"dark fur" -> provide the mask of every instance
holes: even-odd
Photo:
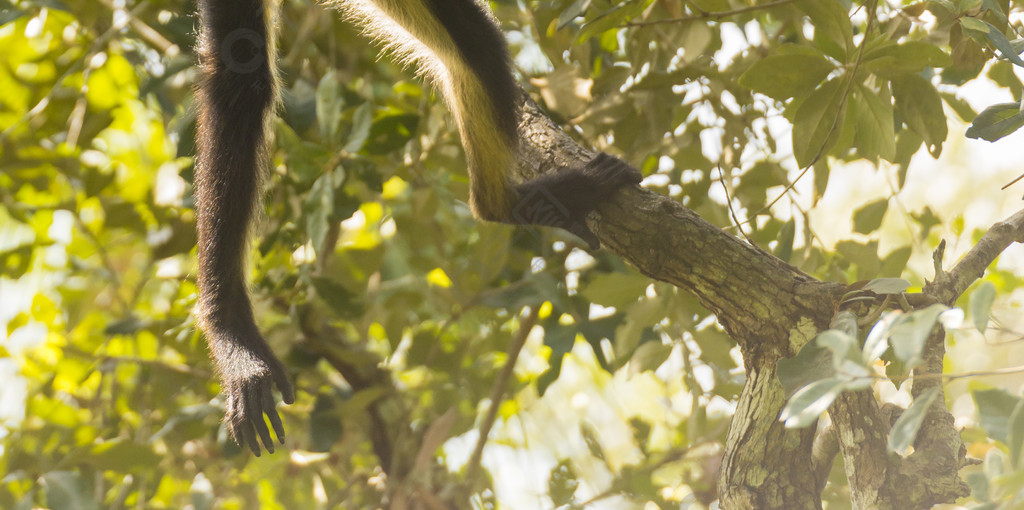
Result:
[[[226,423],[235,440],[260,455],[259,436],[268,452],[275,450],[263,414],[267,414],[280,441],[284,441],[283,427],[276,411],[271,388],[276,383],[286,402],[293,402],[293,390],[283,366],[270,350],[255,325],[244,275],[247,239],[259,193],[262,171],[267,162],[267,119],[276,101],[276,84],[267,46],[269,33],[262,0],[201,0],[199,6],[201,27],[200,52],[202,76],[197,93],[199,115],[197,131],[196,196],[199,266],[200,311],[199,318],[220,376],[227,403]]]
[[[463,58],[483,84],[490,98],[498,120],[498,124],[513,146],[518,143],[519,99],[519,90],[512,73],[508,51],[504,36],[498,27],[492,23],[489,17],[475,1],[427,0],[428,7],[448,32]]]
[[[199,0],[201,78],[197,93],[199,116],[197,136],[196,190],[199,266],[199,321],[208,341],[227,399],[226,423],[235,440],[259,456],[262,446],[273,453],[273,440],[262,415],[266,414],[279,440],[284,443],[284,430],[271,392],[275,384],[288,404],[294,400],[293,390],[283,367],[261,336],[255,324],[244,275],[247,239],[258,198],[262,173],[268,162],[268,119],[277,99],[269,30],[263,0]],[[614,189],[641,181],[640,173],[622,161],[603,153],[581,168],[566,170],[514,186],[509,190],[513,200],[507,214],[492,219],[511,223],[561,227],[583,238],[593,249],[599,246],[596,236],[586,227],[585,216]],[[513,150],[518,142],[519,97],[502,34],[475,0],[423,0],[448,32],[464,60],[483,84],[491,101],[496,123]],[[486,169],[508,173],[513,169]]]

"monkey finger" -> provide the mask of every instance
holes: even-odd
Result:
[[[226,390],[227,396],[225,419],[224,420],[231,438],[240,446],[245,447],[245,441],[241,431],[241,426],[244,421],[244,410],[241,406],[238,398],[234,396],[238,391],[232,389]]]
[[[250,436],[253,434],[246,432],[252,428],[248,421],[244,418],[242,413],[236,412],[229,412],[226,417],[226,421],[229,434],[236,444],[243,448],[247,447],[253,451],[253,445]],[[261,454],[258,445],[254,452],[258,456]]]
[[[287,404],[294,404],[295,396],[294,388],[282,366],[277,368],[271,372],[275,382],[282,395],[282,400]]]
[[[273,441],[271,440],[269,430],[263,417],[265,400],[264,395],[270,395],[270,382],[266,381],[256,385],[247,396],[246,401],[246,414],[253,430],[249,429],[253,436],[252,442],[255,442],[255,436],[259,436],[263,443],[269,453],[274,453]],[[267,410],[273,410],[272,404]]]
[[[285,425],[281,421],[281,415],[278,414],[278,410],[274,405],[273,397],[268,392],[263,394],[263,409],[265,410],[267,419],[270,420],[270,424],[273,428],[273,433],[278,435],[278,439],[283,445],[285,442]]]
[[[244,424],[242,434],[251,452],[257,457],[261,456],[262,451],[258,441],[256,435],[252,429],[252,424]]]
[[[262,414],[255,417],[253,425],[268,453],[275,453],[274,444],[269,431]]]

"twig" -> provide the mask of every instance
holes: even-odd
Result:
[[[963,372],[952,374],[944,374],[934,373],[914,375],[910,378],[913,380],[928,379],[941,379],[945,381],[949,381],[966,378],[988,376],[994,376],[1024,373],[1024,365],[1013,366],[989,370],[984,370]]]
[[[767,9],[792,3],[797,0],[776,0],[776,1],[763,4],[734,9],[725,11],[710,12],[702,11],[695,14],[673,18],[646,21],[628,22],[624,26],[638,27],[662,24],[677,23],[698,20],[716,20],[732,16],[760,10]]]
[[[497,377],[489,395],[489,406],[486,414],[480,426],[478,440],[467,465],[466,476],[471,485],[479,471],[482,456],[490,431],[494,425],[500,404],[507,390],[514,371],[515,364],[529,334],[537,320],[539,307],[534,306],[521,321],[517,332],[510,341],[506,352],[507,360]]]
[[[864,31],[864,37],[858,48],[857,58],[851,70],[847,75],[847,79],[840,102],[840,112],[844,108],[852,88],[853,82],[862,63],[866,45],[869,40],[868,36],[876,21],[875,10],[878,4],[873,2],[868,12],[867,24]],[[825,153],[826,146],[838,127],[841,115],[837,115],[816,154],[796,178],[776,198],[749,217],[754,218],[761,212],[769,210],[792,190],[795,186],[820,159]]]
[[[726,196],[726,203],[735,226],[743,237],[752,245],[757,245],[749,236],[742,227],[742,226],[733,206],[727,183],[726,183],[724,170],[721,164],[718,165],[720,181]]]
[[[935,280],[925,286],[924,293],[934,296],[939,302],[950,305],[976,280],[981,277],[988,266],[1013,242],[1024,242],[1024,209],[1004,220],[993,224],[977,243],[950,271],[937,274]]]

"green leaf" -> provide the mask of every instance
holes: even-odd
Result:
[[[1019,66],[1024,67],[1024,62],[1003,33],[998,29],[989,23],[980,19],[967,16],[959,18],[961,26],[966,30],[973,31],[984,34],[992,45],[1000,51],[1002,57]]]
[[[353,117],[353,124],[345,145],[344,150],[349,153],[357,153],[363,148],[370,135],[371,128],[373,124],[373,108],[370,103],[364,103],[357,108]]]
[[[303,207],[307,232],[316,253],[323,257],[324,242],[331,225],[331,219],[334,214],[334,172],[328,172],[321,175],[314,183],[306,197]]]
[[[897,277],[902,274],[912,253],[912,247],[905,246],[892,251],[883,258],[879,273],[880,276],[889,277]]]
[[[557,507],[573,504],[575,501],[575,493],[579,485],[578,479],[570,460],[563,460],[550,471],[548,482],[548,495]]]
[[[813,424],[818,418],[842,392],[845,386],[845,381],[837,378],[827,378],[812,383],[802,388],[791,397],[782,411],[779,420],[785,422],[786,428],[802,428]]]
[[[1020,403],[1020,399],[1000,389],[990,389],[986,390],[977,390],[972,392],[978,411],[979,426],[986,431],[989,437],[1005,443],[1008,442],[1010,415]]]
[[[849,367],[847,362],[852,361],[856,365],[860,365],[860,355],[856,338],[836,329],[829,329],[818,335],[816,339],[816,343],[830,350],[833,367],[836,373],[847,378],[851,376],[861,376],[866,375],[866,371],[858,368]],[[847,368],[852,368],[852,373],[845,373]]]
[[[592,0],[577,0],[572,4],[566,8],[559,14],[558,21],[558,29],[562,29],[570,23],[577,17],[583,15],[590,4]]]
[[[922,351],[928,338],[936,324],[939,315],[948,309],[944,304],[933,304],[927,308],[909,313],[900,317],[892,329],[890,340],[896,357],[912,366],[918,362]]]
[[[940,68],[952,65],[951,57],[934,44],[922,41],[909,41],[898,45],[892,44],[882,46],[866,53],[863,63],[870,71],[877,75],[888,78],[901,74],[910,74],[920,72],[926,68]]]
[[[888,341],[891,333],[892,328],[901,315],[899,312],[892,311],[885,314],[872,328],[869,332],[862,348],[862,361],[864,365],[869,365],[882,356],[887,350],[889,345]]]
[[[837,139],[838,127],[842,122],[843,107],[841,103],[843,94],[840,80],[834,79],[826,82],[799,105],[794,118],[792,134],[794,156],[799,167],[807,167],[820,158]]]
[[[557,325],[544,325],[544,344],[551,349],[548,362],[550,368],[538,377],[537,384],[538,394],[543,396],[549,386],[557,380],[561,371],[564,357],[571,351],[576,339],[576,329],[556,324]]]
[[[893,116],[893,107],[889,97],[888,87],[883,88],[884,99],[877,94],[865,87],[858,87],[858,94],[854,95],[857,133],[858,149],[863,156],[872,159],[880,157],[892,162],[895,158],[896,150],[896,141]]]
[[[596,276],[586,287],[582,293],[585,298],[595,303],[605,306],[613,306],[617,308],[621,308],[636,302],[650,283],[650,279],[635,273],[604,273]]]
[[[899,294],[904,292],[912,285],[909,281],[899,278],[877,278],[870,281],[861,288],[861,290],[883,295],[888,294]]]
[[[600,436],[597,430],[590,424],[586,422],[582,422],[579,426],[580,433],[591,455],[595,458],[604,461],[606,460],[606,456],[601,445],[599,438]]]
[[[983,139],[990,142],[998,140],[1016,131],[1024,125],[1024,115],[1021,111],[1021,105],[1018,101],[1013,103],[1002,103],[989,106],[976,117],[966,132],[965,137],[976,139]]]
[[[341,82],[334,71],[330,69],[320,80],[316,92],[316,111],[319,133],[330,145],[334,145],[339,140],[339,129],[341,121],[341,114],[344,107],[344,100]]]
[[[1007,15],[999,4],[999,0],[982,0],[981,5],[984,10],[996,16],[997,19],[1003,23],[1008,23]]]
[[[915,399],[911,405],[897,420],[890,432],[887,443],[887,450],[891,453],[899,453],[904,452],[913,444],[922,423],[932,404],[940,393],[938,387],[929,390]]]
[[[67,471],[55,471],[44,474],[41,478],[45,493],[48,507],[53,510],[98,510],[99,506],[95,502],[90,486],[81,477],[80,473]]]
[[[858,318],[856,314],[848,310],[843,310],[836,314],[830,324],[830,328],[837,330],[851,337],[856,338],[859,334],[857,322],[858,322]]]
[[[818,344],[829,349],[833,355],[833,359],[848,357],[857,344],[857,339],[837,329],[830,329],[823,332],[817,336],[816,340]]]
[[[853,216],[854,228],[855,233],[868,234],[879,228],[881,224],[888,207],[888,199],[879,199],[864,206],[855,211]]]
[[[1013,409],[1008,420],[1007,440],[1008,452],[1011,464],[1014,469],[1019,469],[1021,465],[1021,454],[1024,449],[1024,399],[1020,399],[1017,404]]]
[[[853,241],[845,240],[836,243],[836,251],[845,258],[851,262],[857,265],[858,270],[857,274],[862,280],[876,276],[881,266],[881,261],[878,255],[878,240],[873,240],[863,244]]]
[[[940,95],[946,104],[956,113],[959,118],[965,122],[969,122],[976,118],[978,114],[968,102],[957,95],[957,94],[949,92],[940,92]]]
[[[785,395],[792,395],[799,389],[817,381],[832,377],[836,374],[831,363],[831,351],[815,341],[809,341],[800,351],[797,355],[791,358],[782,358],[777,363],[777,376],[784,389]]]
[[[924,210],[919,213],[911,213],[911,217],[920,225],[922,230],[921,237],[922,239],[927,238],[929,232],[934,227],[942,224],[942,221],[927,205]]]
[[[26,11],[17,8],[5,1],[6,2],[0,3],[0,27],[15,20],[26,14]]]
[[[796,5],[807,14],[815,28],[815,43],[827,41],[835,45],[835,49],[842,53],[836,57],[845,57],[852,45],[853,28],[849,18],[849,13],[843,2],[836,1],[802,0]]]
[[[339,283],[326,277],[312,277],[311,282],[316,291],[317,295],[322,299],[339,315],[343,318],[352,318],[357,317],[363,312],[363,306],[357,294],[350,291]]]
[[[769,56],[756,62],[739,77],[739,84],[758,92],[779,100],[783,100],[809,93],[834,70],[834,65],[826,58],[817,54],[782,54]]]
[[[980,333],[984,334],[988,324],[992,305],[996,296],[996,289],[994,284],[989,281],[983,281],[981,285],[970,295],[970,308],[973,324]]]
[[[784,261],[787,262],[791,259],[794,245],[796,228],[794,219],[790,218],[787,222],[784,223],[780,229],[777,240],[777,244],[774,252],[775,256]]]
[[[921,76],[915,74],[901,76],[892,80],[893,94],[897,110],[909,127],[921,136],[928,145],[929,151],[934,158],[941,154],[942,144],[948,135],[947,121],[944,113],[940,96],[932,83]]]
[[[401,147],[412,138],[419,122],[419,116],[411,114],[391,114],[382,116],[372,123],[369,137],[364,149],[370,154],[377,155],[385,154]]]
[[[159,463],[161,457],[148,445],[135,443],[121,439],[115,439],[94,444],[89,452],[84,458],[84,460],[100,469],[130,473],[144,470]]]
[[[595,36],[602,34],[607,31],[612,30],[617,30],[635,17],[641,15],[654,0],[641,0],[621,3],[603,13],[583,26],[573,44],[580,44]]]
[[[822,158],[813,165],[814,171],[814,204],[817,204],[818,200],[823,196],[827,189],[830,175],[830,167],[827,158]]]

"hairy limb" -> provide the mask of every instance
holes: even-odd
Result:
[[[340,4],[349,19],[359,24],[399,60],[415,63],[443,95],[455,118],[466,154],[470,180],[470,204],[475,216],[485,220],[516,224],[531,224],[563,228],[582,238],[593,248],[599,247],[597,239],[585,224],[585,216],[611,192],[620,187],[641,182],[639,172],[620,160],[602,154],[581,168],[564,169],[552,175],[513,186],[510,177],[518,158],[521,93],[515,82],[504,36],[483,7],[475,0],[345,0]]]
[[[269,452],[275,451],[263,414],[267,415],[279,440],[284,443],[284,432],[274,404],[272,386],[277,385],[286,403],[294,401],[293,390],[283,366],[270,350],[255,325],[244,274],[247,239],[267,157],[268,119],[276,100],[276,85],[272,63],[272,47],[267,10],[262,0],[201,0],[199,4],[201,81],[196,95],[200,113],[197,128],[196,197],[198,244],[199,321],[207,340],[227,398],[226,424],[237,443],[250,448],[258,457],[261,451],[259,439]]]

